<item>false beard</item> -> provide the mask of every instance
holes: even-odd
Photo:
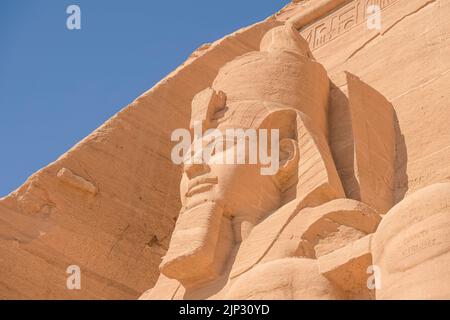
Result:
[[[164,257],[160,267],[160,271],[169,278],[176,279],[180,281],[185,287],[194,285],[194,283],[210,281],[218,277],[222,271],[229,253],[234,242],[232,229],[230,219],[223,215],[223,206],[215,202],[206,202],[185,212],[181,212],[176,224],[167,253]]]

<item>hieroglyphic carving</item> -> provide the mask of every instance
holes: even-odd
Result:
[[[400,0],[356,0],[346,4],[337,9],[323,19],[322,19],[300,29],[300,33],[309,43],[311,50],[314,50],[345,33],[354,27],[366,21],[368,14],[367,8],[372,5],[378,5],[382,11]]]

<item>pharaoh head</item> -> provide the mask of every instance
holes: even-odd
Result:
[[[168,277],[176,279],[187,287],[216,278],[223,270],[233,248],[246,238],[256,224],[286,203],[300,197],[306,197],[309,192],[319,189],[324,199],[340,192],[340,185],[330,157],[326,138],[327,132],[327,110],[329,82],[325,69],[313,60],[305,40],[290,25],[271,29],[261,41],[260,50],[243,55],[225,65],[220,71],[211,87],[197,94],[192,101],[191,132],[194,136],[190,151],[194,149],[194,156],[184,163],[183,175],[180,187],[182,207],[171,241],[169,249],[160,267],[162,273]],[[195,156],[196,146],[209,155],[207,160]]]

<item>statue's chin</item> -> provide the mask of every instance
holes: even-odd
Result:
[[[178,220],[174,230],[168,251],[163,260],[160,266],[161,272],[169,278],[176,279],[186,286],[187,285],[201,281],[208,281],[217,277],[220,273],[225,260],[220,257],[223,253],[223,244],[218,243],[224,230],[223,221],[228,219],[223,217],[223,208],[218,204],[211,202],[207,202],[181,214]],[[222,248],[217,250],[218,245]]]

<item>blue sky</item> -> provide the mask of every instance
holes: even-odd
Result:
[[[86,0],[76,1],[54,0],[0,0],[0,136],[1,140],[0,169],[0,198],[21,185],[33,173],[53,161],[139,95],[147,90],[180,64],[201,44],[213,41],[235,30],[264,19],[291,1],[289,0],[145,0],[114,1],[110,0]],[[68,30],[66,26],[66,7],[76,3],[81,9],[81,30]]]

